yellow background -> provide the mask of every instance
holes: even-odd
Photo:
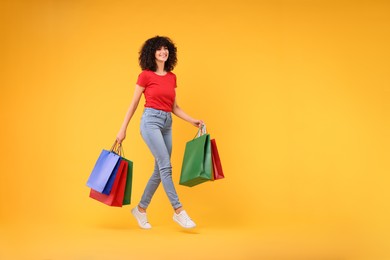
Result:
[[[0,259],[180,259],[350,259],[381,260],[390,259],[389,162],[390,63],[390,3],[386,1],[233,0],[229,1],[111,1],[63,0],[21,1],[1,0],[0,5],[0,123]],[[149,219],[154,227],[149,231],[140,230],[128,211],[139,200],[153,166],[153,159],[139,133],[140,105],[129,127],[124,145],[126,157],[134,162],[132,206],[118,209],[108,207],[89,198],[85,183],[101,150],[110,147],[116,136],[132,96],[136,79],[140,71],[137,61],[139,48],[145,40],[156,35],[167,35],[177,43],[179,62],[174,71],[178,77],[177,101],[187,113],[206,122],[209,132],[217,141],[226,179],[190,188],[176,185],[181,201],[199,227],[193,231],[183,231],[172,220],[172,211],[161,186],[149,208]],[[174,124],[173,179],[178,183],[185,143],[195,135],[196,129],[175,117]]]

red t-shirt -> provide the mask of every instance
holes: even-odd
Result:
[[[170,72],[162,76],[158,75],[154,72],[150,70],[144,70],[138,75],[137,85],[138,85],[146,89],[144,91],[145,101],[145,107],[147,107],[165,111],[168,112],[172,112],[173,105],[175,100],[176,76],[174,73]]]

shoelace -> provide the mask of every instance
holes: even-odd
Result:
[[[190,221],[192,221],[190,217],[184,212],[182,215],[183,219],[187,222]]]

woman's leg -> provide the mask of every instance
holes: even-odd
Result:
[[[144,112],[141,122],[141,134],[153,155],[155,159],[155,168],[152,177],[150,178],[140,202],[138,206],[132,210],[133,215],[135,216],[141,228],[151,228],[151,225],[148,223],[145,211],[149,204],[153,195],[161,182],[175,212],[172,219],[185,228],[194,228],[196,225],[182,208],[182,206],[178,198],[172,179],[172,168],[170,159],[172,148],[172,132],[171,128],[172,122],[171,114],[153,110],[149,110]]]
[[[154,171],[153,171],[152,175],[149,180],[146,186],[140,202],[139,205],[141,207],[140,211],[142,212],[142,211],[146,210],[146,209],[150,203],[151,200],[161,181],[160,174],[158,167],[157,161],[155,161]]]
[[[139,205],[143,210],[147,208],[160,182],[162,182],[165,191],[174,209],[181,208],[182,206],[178,198],[172,179],[172,168],[170,160],[170,157],[172,149],[172,133],[171,128],[172,120],[170,115],[166,115],[163,117],[144,117],[141,124],[141,134],[153,155],[155,159],[155,169],[145,189]]]

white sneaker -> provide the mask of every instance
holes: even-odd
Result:
[[[131,210],[131,212],[136,219],[140,227],[144,229],[150,229],[152,227],[149,222],[148,222],[146,213],[141,213],[138,208],[138,206],[137,206]]]
[[[173,220],[177,222],[178,224],[184,228],[192,228],[196,227],[196,225],[187,214],[185,210],[183,210],[178,214],[174,213],[173,218]]]

